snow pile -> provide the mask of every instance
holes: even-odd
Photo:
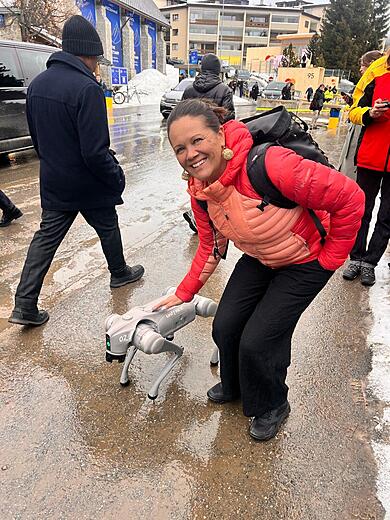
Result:
[[[178,84],[179,80],[179,71],[171,65],[167,65],[166,70],[167,74],[163,74],[155,69],[146,69],[136,75],[129,81],[128,85],[131,98],[128,102],[121,106],[134,106],[159,104],[162,96],[166,92],[170,90]],[[134,88],[137,89],[141,102],[140,104],[136,95],[131,96]],[[125,93],[127,91],[126,87],[121,87],[121,91]]]

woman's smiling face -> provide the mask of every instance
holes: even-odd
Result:
[[[196,117],[190,116],[184,116],[172,122],[169,132],[169,139],[172,147],[180,164],[186,172],[195,178],[205,182],[211,183],[218,179],[226,167],[226,161],[222,156],[225,140],[224,131],[222,127],[216,132],[207,126],[205,118],[201,116]]]

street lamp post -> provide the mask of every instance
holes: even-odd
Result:
[[[225,3],[224,5],[224,0],[222,0],[222,9],[221,20],[221,24],[219,38],[219,55],[220,59],[222,55],[222,50],[223,34],[222,34],[224,18],[224,9]]]

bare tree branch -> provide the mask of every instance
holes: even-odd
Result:
[[[14,20],[17,19],[21,29],[23,41],[28,41],[33,34],[38,34],[44,30],[56,37],[60,38],[64,21],[75,13],[73,3],[65,1],[59,2],[56,0],[14,0],[10,3],[4,0],[0,0],[0,5],[7,9]]]

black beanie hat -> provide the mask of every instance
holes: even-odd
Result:
[[[79,56],[99,56],[104,54],[103,46],[100,38],[96,30],[90,22],[80,15],[74,15],[67,20],[64,25],[62,35],[62,47],[63,51]]]
[[[221,63],[219,59],[215,54],[210,53],[205,55],[202,59],[201,64],[201,71],[204,72],[208,71],[213,73],[216,74],[220,74],[221,70]]]

